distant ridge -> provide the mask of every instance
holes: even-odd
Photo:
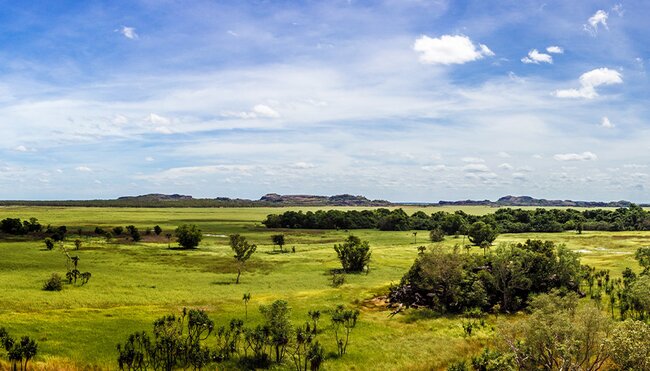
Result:
[[[513,196],[509,195],[500,198],[496,201],[485,200],[481,201],[466,200],[464,201],[441,201],[437,204],[442,206],[447,205],[463,206],[478,205],[498,207],[588,207],[592,208],[597,207],[629,207],[632,203],[624,200],[607,202],[591,201],[554,200],[538,199],[528,196]],[[648,205],[640,205],[644,206]]]
[[[632,203],[628,201],[614,201],[608,202],[536,199],[530,196],[514,196],[510,195],[499,198],[497,201],[481,200],[440,201],[436,203],[392,202],[384,200],[371,200],[361,195],[342,194],[330,196],[312,195],[282,195],[275,193],[266,194],[257,200],[221,197],[211,198],[195,198],[189,195],[152,193],[138,196],[125,196],[114,199],[82,200],[40,201],[0,201],[0,206],[76,206],[99,207],[263,207],[308,206],[322,207],[333,206],[389,207],[412,206],[476,206],[503,207],[585,207],[589,208],[616,207],[629,207]],[[650,207],[648,203],[639,206]]]

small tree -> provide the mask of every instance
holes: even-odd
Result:
[[[435,228],[430,231],[429,236],[431,242],[441,242],[445,239],[444,238],[445,235],[443,230],[439,228]]]
[[[175,234],[180,245],[184,248],[188,249],[192,248],[196,248],[199,244],[202,238],[202,234],[196,225],[192,224],[192,225],[185,224],[180,226],[176,229]]]
[[[239,284],[240,275],[245,263],[251,256],[256,250],[257,246],[246,241],[246,238],[238,234],[234,234],[229,236],[230,240],[230,244],[231,248],[235,254],[234,257],[238,263],[238,273],[236,281],[236,284]]]
[[[53,273],[49,279],[45,282],[43,286],[43,290],[48,291],[61,291],[63,286],[63,282],[61,277],[58,273]]]
[[[114,235],[116,236],[120,236],[124,232],[124,228],[120,226],[117,226],[112,229]]]
[[[264,305],[260,306],[260,311],[266,320],[266,326],[268,327],[270,334],[270,343],[273,347],[275,351],[275,359],[277,363],[283,362],[282,361],[293,330],[290,320],[290,314],[291,310],[286,301],[282,300],[276,300],[271,305],[265,306]]]
[[[279,246],[281,252],[283,252],[283,246],[285,243],[285,239],[283,234],[279,234],[275,235],[272,235],[271,238],[272,238],[273,244]]]
[[[44,241],[46,249],[48,250],[52,250],[54,247],[54,240],[52,238],[46,237]]]
[[[334,328],[338,351],[339,356],[343,356],[346,352],[349,341],[349,337],[352,330],[356,325],[359,314],[359,310],[346,310],[343,305],[338,305],[336,309],[332,313],[331,321]]]
[[[468,237],[470,241],[476,246],[480,246],[485,243],[491,244],[495,240],[499,233],[490,225],[480,221],[472,224],[468,231]]]
[[[158,225],[156,225],[153,230],[154,232],[157,236],[161,234],[162,232],[162,228]]]
[[[75,250],[79,250],[82,246],[82,241],[79,239],[75,239],[74,243],[75,245]]]
[[[368,241],[362,241],[357,237],[353,235],[350,235],[343,244],[334,245],[334,248],[345,272],[361,272],[369,263],[371,255],[370,249]]]
[[[137,242],[141,240],[141,236],[139,231],[138,228],[133,225],[130,225],[126,227],[126,229],[128,233],[134,242]]]

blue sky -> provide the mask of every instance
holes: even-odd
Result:
[[[435,201],[443,199],[494,199],[507,194],[566,199],[650,201],[646,191],[650,184],[650,87],[646,71],[650,58],[649,3],[642,1],[433,1],[421,0],[347,1],[144,1],[114,1],[0,2],[0,195],[0,199],[73,199],[106,198],[155,192],[191,194],[196,197],[259,197],[265,193],[356,194],[396,201]]]

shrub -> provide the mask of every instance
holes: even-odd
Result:
[[[59,274],[55,273],[53,273],[50,278],[46,281],[45,282],[43,286],[43,290],[48,291],[61,291],[63,287],[63,282],[62,278]]]
[[[153,230],[156,235],[160,235],[162,232],[162,228],[158,225],[156,225],[153,229]]]
[[[429,235],[431,242],[442,242],[444,239],[445,235],[443,230],[439,228],[434,228],[436,229],[431,230],[429,234]]]
[[[176,229],[175,234],[180,245],[185,248],[196,248],[199,244],[202,238],[202,234],[196,225],[192,224],[191,225],[185,224],[180,226]]]
[[[371,255],[370,249],[368,241],[361,241],[357,236],[350,235],[346,240],[344,244],[335,245],[334,248],[342,265],[344,271],[349,272],[361,272],[369,263]]]
[[[116,236],[120,236],[124,232],[124,228],[120,226],[117,226],[112,229],[114,235]]]
[[[44,242],[47,250],[52,250],[54,247],[54,241],[53,239],[48,237],[49,238],[45,238]]]

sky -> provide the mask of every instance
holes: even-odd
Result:
[[[650,1],[447,1],[443,0],[325,1],[183,1],[161,0],[69,1],[0,1],[0,199],[94,199],[153,193],[178,193],[201,197],[239,197],[256,199],[267,193],[329,195],[347,193],[394,201],[427,202],[464,199],[494,199],[508,194],[557,199],[650,202],[650,86],[646,70],[650,62]]]

